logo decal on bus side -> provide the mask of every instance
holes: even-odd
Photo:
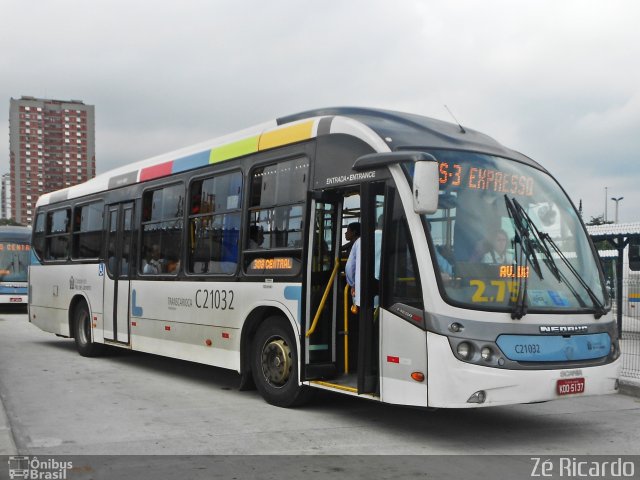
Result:
[[[135,289],[132,289],[131,298],[131,315],[135,317],[141,317],[143,314],[143,309],[142,307],[137,305],[136,302],[136,298],[137,294]]]

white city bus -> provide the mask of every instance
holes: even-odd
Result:
[[[31,261],[31,229],[27,227],[17,226],[0,226],[0,305],[22,305],[23,309],[27,304],[27,282],[28,268]]]
[[[554,178],[541,165],[474,130],[416,115],[361,108],[331,108],[284,117],[238,133],[111,171],[82,184],[39,197],[32,242],[40,263],[31,267],[29,320],[45,331],[73,338],[81,355],[97,355],[108,345],[238,370],[241,388],[256,386],[267,402],[281,406],[301,404],[315,387],[390,403],[428,407],[471,407],[546,401],[567,396],[602,394],[616,391],[619,366],[618,338],[596,253],[572,204]],[[342,236],[348,223],[361,223],[360,309],[353,314],[343,272]],[[490,257],[491,240],[499,230],[508,237],[502,262]]]

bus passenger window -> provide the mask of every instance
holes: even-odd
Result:
[[[44,259],[45,247],[45,230],[46,218],[44,213],[41,212],[37,214],[33,238],[33,243],[34,249],[36,254],[39,259]]]
[[[241,207],[242,175],[241,171],[220,175],[193,182],[190,191],[188,272],[194,274],[234,274],[237,268],[240,224],[241,220]]]
[[[69,240],[68,235],[70,227],[70,209],[64,209],[48,213],[48,229],[46,235],[46,244],[45,259],[50,260],[67,260],[69,253]]]
[[[72,258],[78,259],[89,258],[98,258],[100,253],[103,223],[104,202],[97,202],[75,208],[75,214],[73,230],[73,241]]]
[[[244,241],[244,247],[250,254],[245,256],[245,266],[247,273],[258,273],[266,270],[260,267],[262,261],[276,261],[275,253],[264,254],[264,250],[271,251],[275,249],[299,249],[291,259],[291,268],[276,268],[277,273],[290,274],[298,274],[300,265],[301,251],[304,242],[302,236],[304,228],[303,219],[308,180],[308,159],[304,158],[282,161],[271,165],[255,168],[251,173],[251,180],[249,213],[247,232],[262,232],[261,241],[258,245],[257,239],[247,235]],[[258,257],[258,250],[262,251]]]
[[[279,248],[302,248],[303,212],[302,204],[305,200],[308,178],[308,161],[305,157],[263,167],[259,167],[252,172],[250,217],[248,226],[261,229],[264,235],[264,241],[261,247],[266,249]],[[250,248],[248,238],[246,247]]]
[[[178,184],[159,189],[145,192],[143,198],[142,247],[140,263],[140,271],[143,275],[164,274],[174,274],[178,272],[168,272],[167,265],[167,259],[174,258],[181,259],[184,204],[184,188],[182,184]]]

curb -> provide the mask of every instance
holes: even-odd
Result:
[[[2,400],[2,398],[0,395],[0,455],[17,455],[18,452],[16,446],[13,436],[11,428],[9,424],[8,420]]]
[[[622,379],[620,379],[619,388],[619,393],[631,396],[640,397],[640,385],[637,381],[633,381]]]

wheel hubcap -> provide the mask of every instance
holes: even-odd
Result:
[[[265,378],[269,383],[275,386],[281,386],[285,384],[289,378],[292,365],[290,348],[283,339],[274,339],[267,341],[262,350],[261,361],[262,371]]]

